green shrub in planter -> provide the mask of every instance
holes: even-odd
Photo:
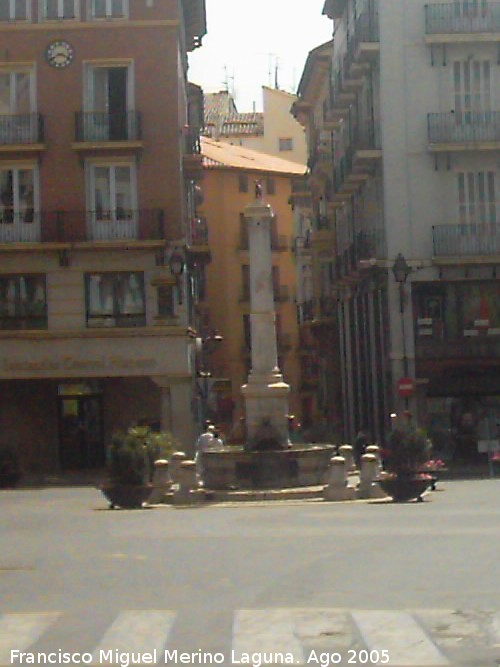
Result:
[[[131,485],[138,485],[151,482],[154,468],[154,461],[160,459],[168,459],[172,453],[180,448],[180,443],[169,433],[163,432],[159,433],[153,432],[146,425],[129,428],[127,432],[119,432],[113,435],[107,454],[107,468],[110,477],[113,481]]]

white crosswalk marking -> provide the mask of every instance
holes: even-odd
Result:
[[[261,656],[275,654],[293,654],[293,660],[297,665],[305,662],[303,648],[294,633],[293,609],[268,609],[266,610],[241,610],[236,612],[233,627],[233,653],[236,661],[243,662],[243,653],[251,654],[255,653]],[[281,664],[285,661],[273,659],[262,664]]]
[[[41,636],[56,620],[61,615],[57,612],[48,612],[46,613],[19,613],[5,614],[0,617],[0,665],[8,665],[12,664],[11,655],[12,650],[24,651],[32,644],[38,640]]]
[[[114,664],[116,652],[129,654],[136,653],[152,653],[156,650],[159,657],[166,645],[168,638],[176,617],[176,612],[169,610],[133,610],[121,612],[106,632],[93,653],[93,661],[97,664]],[[110,651],[112,656],[110,660],[105,658]]]
[[[386,651],[390,658],[389,666],[394,667],[409,667],[417,665],[421,667],[431,667],[449,665],[449,661],[429,638],[420,626],[409,613],[396,611],[354,611],[352,616],[369,650]]]

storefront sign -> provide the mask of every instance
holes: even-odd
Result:
[[[408,397],[414,394],[415,388],[415,383],[413,379],[408,377],[403,377],[398,380],[397,385],[397,389],[399,396],[404,397]]]
[[[123,356],[101,357],[90,359],[77,358],[69,356],[61,359],[56,359],[46,358],[36,361],[9,359],[4,358],[2,361],[2,371],[5,373],[28,372],[49,372],[104,373],[107,371],[114,371],[121,370],[126,371],[139,370],[146,371],[155,370],[158,361],[154,358],[132,358]]]

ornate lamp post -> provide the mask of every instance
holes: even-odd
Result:
[[[197,373],[197,384],[200,400],[200,424],[202,428],[207,417],[208,407],[208,400],[210,387],[209,382],[212,375],[208,362],[208,357],[214,352],[216,348],[224,339],[215,329],[212,333],[203,337],[197,338],[197,350],[199,357],[200,367]]]
[[[412,269],[407,262],[403,254],[399,253],[396,258],[392,267],[392,270],[394,277],[399,289],[400,311],[402,337],[403,355],[403,372],[405,381],[408,377],[408,361],[406,347],[405,314],[405,284]],[[405,409],[408,409],[408,397],[405,395]]]

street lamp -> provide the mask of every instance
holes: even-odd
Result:
[[[181,276],[184,270],[184,258],[180,252],[176,249],[170,254],[169,263],[170,273],[174,276],[178,295],[178,305],[182,304],[182,293]]]
[[[202,427],[207,416],[207,412],[209,392],[209,381],[212,376],[212,372],[209,368],[208,357],[214,352],[216,348],[224,339],[215,329],[213,332],[205,336],[196,339],[196,346],[200,367],[197,373],[197,382],[200,399],[200,420]]]
[[[392,271],[399,288],[401,327],[402,335],[403,357],[403,369],[404,379],[408,378],[408,362],[406,348],[406,338],[404,313],[405,301],[405,291],[404,286],[408,277],[412,270],[402,253],[398,253],[396,258],[392,267]],[[405,395],[405,409],[408,409],[408,399]]]

